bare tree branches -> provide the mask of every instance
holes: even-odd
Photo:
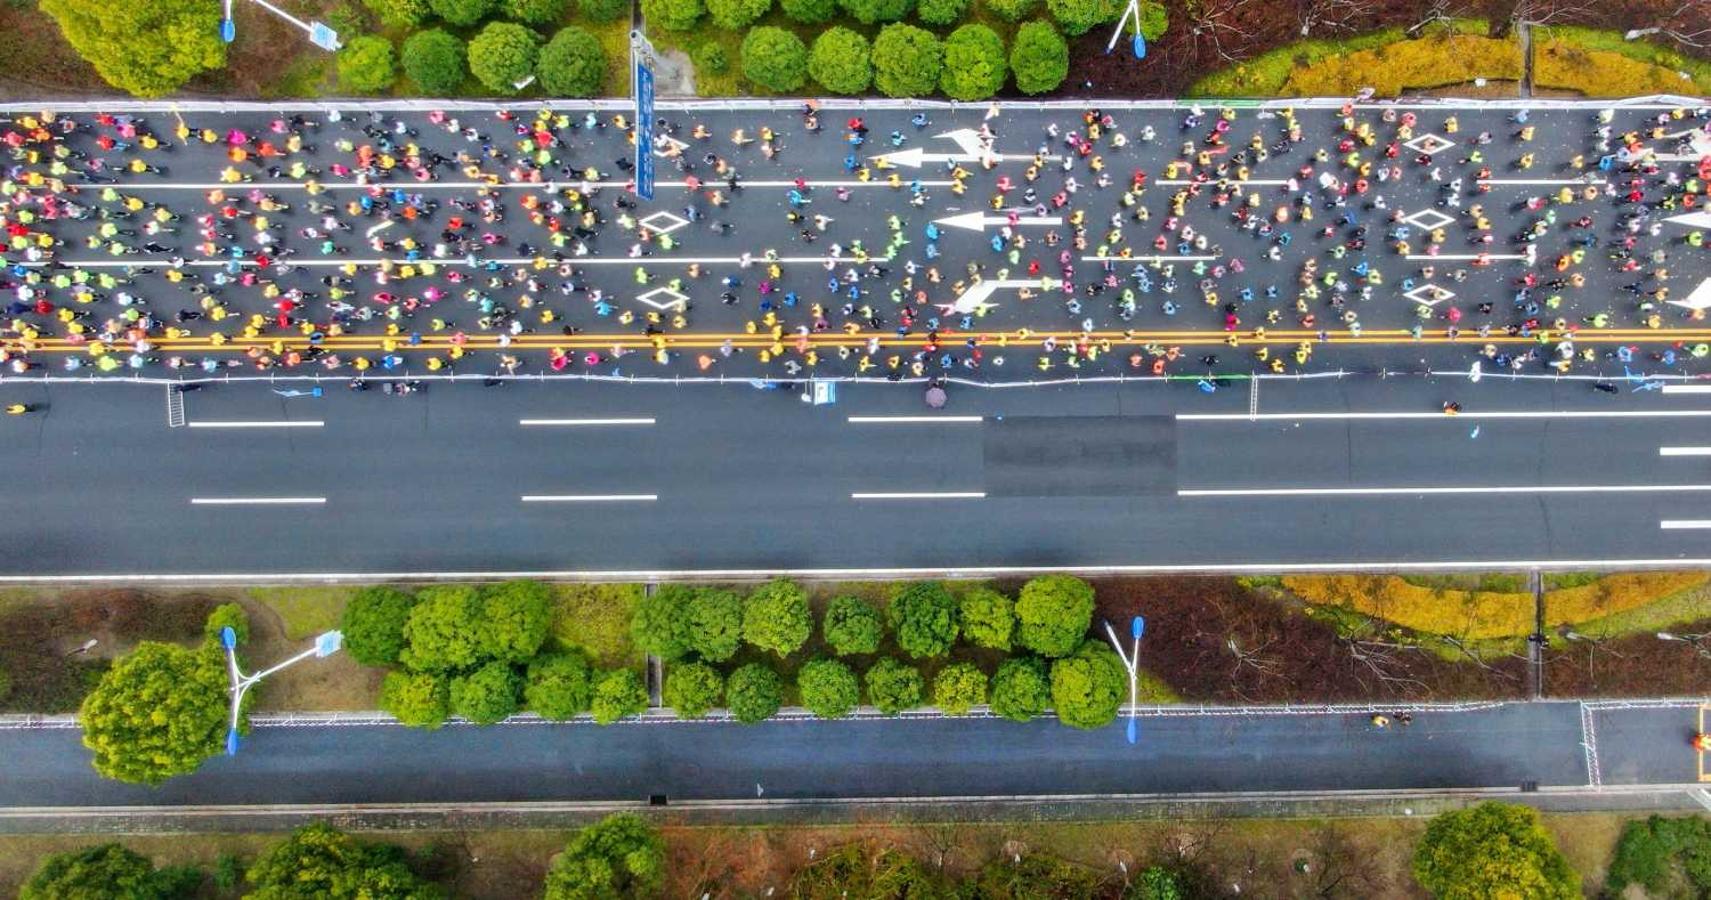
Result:
[[[1254,27],[1248,23],[1248,10],[1259,0],[1185,0],[1183,6],[1188,22],[1185,42],[1190,51],[1198,58],[1204,53],[1209,53],[1225,63],[1233,63],[1239,60],[1241,51],[1256,37]]]
[[[1295,0],[1300,37],[1307,37],[1316,32],[1323,33],[1353,32],[1369,27],[1378,8],[1377,0]]]

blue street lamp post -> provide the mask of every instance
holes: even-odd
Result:
[[[1129,675],[1130,685],[1130,696],[1129,713],[1126,732],[1128,742],[1134,744],[1138,742],[1138,727],[1135,709],[1138,705],[1138,650],[1145,628],[1144,617],[1136,615],[1131,622],[1131,632],[1132,642],[1129,652],[1125,653],[1115,630],[1107,620],[1104,624],[1106,631],[1114,649],[1123,663]]]
[[[333,28],[319,21],[306,22],[286,12],[266,0],[253,0],[259,5],[306,32],[311,42],[316,46],[329,51],[337,51],[342,45],[337,33]],[[236,28],[233,13],[233,0],[224,0],[223,15],[221,26],[221,39],[228,44],[236,40]]]
[[[311,648],[268,669],[247,675],[241,672],[236,657],[237,635],[232,627],[228,626],[221,629],[220,638],[226,653],[232,686],[231,712],[226,743],[226,755],[235,756],[239,747],[239,721],[243,696],[252,687],[266,677],[308,658],[324,658],[337,652],[342,645],[342,633],[336,630],[323,633],[316,637]]]

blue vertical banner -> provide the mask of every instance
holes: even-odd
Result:
[[[655,176],[654,167],[655,156],[653,152],[655,112],[655,85],[653,72],[642,54],[636,53],[634,66],[636,131],[635,188],[636,194],[642,199],[651,201],[654,197]]]

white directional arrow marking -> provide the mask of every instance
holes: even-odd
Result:
[[[939,139],[950,140],[958,146],[958,153],[932,153],[920,148],[912,148],[873,156],[873,160],[893,165],[916,168],[927,162],[970,162],[988,159],[999,162],[1016,159],[1032,159],[1034,154],[1002,154],[991,152],[982,142],[979,132],[972,129],[958,129],[933,136]],[[1046,160],[1056,160],[1062,157],[1047,155]]]
[[[1702,211],[1667,218],[1665,221],[1696,228],[1711,228],[1711,212]]]
[[[948,313],[965,314],[973,313],[984,307],[995,305],[985,302],[996,291],[1003,288],[1035,288],[1046,289],[1052,286],[1053,279],[994,279],[982,281],[968,288],[951,304],[940,304],[939,308]],[[1062,281],[1057,279],[1057,286],[1061,287]]]
[[[1707,278],[1701,282],[1697,288],[1684,300],[1669,300],[1670,304],[1680,306],[1692,310],[1699,310],[1711,308],[1711,278]]]
[[[1063,221],[1062,216],[1018,216],[1013,223],[1007,215],[987,215],[980,212],[970,212],[937,219],[933,222],[941,225],[975,231],[983,231],[985,226],[1010,224],[1021,225],[1060,225]]]

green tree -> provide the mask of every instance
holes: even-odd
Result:
[[[575,650],[542,654],[528,665],[524,689],[524,701],[528,709],[550,720],[562,721],[589,709],[592,701],[592,669],[585,655]]]
[[[784,658],[805,644],[811,630],[811,615],[806,591],[794,582],[779,578],[754,590],[745,601],[743,617],[743,637],[750,644]]]
[[[1442,813],[1433,819],[1416,847],[1412,870],[1421,887],[1441,900],[1480,900],[1503,897],[1524,897],[1530,900],[1569,900],[1581,897],[1580,875],[1571,867],[1540,820],[1538,812],[1530,807],[1490,801],[1465,809]]]
[[[639,715],[647,709],[649,700],[648,693],[640,678],[634,671],[627,669],[616,669],[601,673],[595,683],[591,709],[594,720],[599,724],[606,725],[611,724],[626,716]]]
[[[757,723],[775,715],[781,706],[783,698],[783,685],[777,672],[761,663],[750,663],[735,670],[727,680],[725,692],[727,707],[737,721],[747,724]]]
[[[442,29],[435,28],[417,32],[406,39],[402,45],[401,60],[403,71],[421,92],[430,95],[448,95],[458,90],[466,75],[465,61],[467,50],[463,41]]]
[[[1162,3],[1147,0],[1139,5],[1141,32],[1147,42],[1157,41],[1168,30],[1168,11]]]
[[[221,633],[225,627],[230,627],[234,630],[237,644],[241,646],[248,643],[250,636],[250,625],[249,618],[242,605],[234,602],[218,605],[210,614],[205,624],[204,633],[206,639],[217,644],[221,643]]]
[[[264,851],[247,872],[247,879],[254,889],[244,896],[250,900],[428,900],[444,897],[443,891],[411,870],[405,850],[394,845],[360,841],[322,822],[298,828],[290,837]]]
[[[1043,712],[1050,702],[1050,685],[1045,662],[1033,657],[1014,657],[1003,662],[996,671],[990,685],[991,708],[994,714],[1017,721],[1026,722]]]
[[[1660,897],[1684,894],[1684,886],[1700,897],[1711,896],[1711,819],[1700,817],[1668,818],[1654,815],[1645,820],[1631,820],[1625,824],[1607,869],[1605,896],[1623,896],[1632,884],[1643,887],[1648,895]]]
[[[1140,872],[1131,889],[1127,900],[1184,900],[1189,896],[1181,875],[1169,869],[1155,865],[1146,868]]]
[[[341,88],[354,93],[378,93],[389,88],[395,79],[396,71],[393,47],[390,41],[378,35],[359,35],[348,40],[337,54],[337,70]]]
[[[939,40],[930,32],[914,26],[899,23],[884,26],[873,43],[874,85],[879,91],[890,97],[911,98],[927,96],[935,89],[942,68],[943,52]]]
[[[867,670],[864,677],[870,702],[884,714],[891,715],[920,706],[926,683],[918,669],[894,659],[885,658],[879,660]]]
[[[1054,658],[1066,656],[1080,645],[1090,626],[1094,602],[1093,588],[1081,579],[1067,575],[1048,575],[1032,579],[1023,586],[1015,606],[1018,623],[1017,638],[1021,646],[1041,655]]]
[[[605,52],[597,38],[589,32],[577,26],[568,26],[557,32],[541,51],[537,65],[536,72],[543,89],[555,96],[590,97],[600,93],[607,71]]]
[[[667,669],[662,694],[665,705],[674,709],[680,718],[699,718],[721,702],[724,686],[724,680],[718,671],[709,665],[691,662],[672,666]]]
[[[386,26],[399,29],[412,28],[422,23],[429,14],[426,0],[362,0],[363,4]]]
[[[743,40],[740,52],[744,77],[756,85],[778,93],[794,91],[802,86],[806,78],[807,51],[801,40],[792,32],[776,26],[760,26],[750,30]]]
[[[872,605],[858,597],[841,596],[832,600],[827,609],[822,624],[822,633],[826,642],[840,656],[876,653],[883,637],[883,623],[879,613]],[[834,31],[848,29],[830,29],[822,38]],[[863,40],[856,34],[856,40]],[[817,39],[816,48],[821,43]]]
[[[954,642],[958,633],[957,602],[941,581],[912,582],[901,590],[888,607],[888,617],[899,647],[915,659],[943,655]]]
[[[978,23],[964,25],[954,30],[944,41],[944,63],[940,83],[941,90],[952,99],[963,101],[986,99],[997,93],[1003,86],[1007,73],[1002,38],[990,27]]]
[[[839,26],[826,29],[815,38],[809,53],[808,72],[815,82],[831,93],[855,95],[866,91],[872,82],[871,46],[867,39],[852,29]],[[831,614],[829,610],[827,626],[829,640]],[[874,615],[874,626],[879,626],[878,616]],[[853,652],[840,649],[840,653]]]
[[[631,620],[631,636],[636,645],[645,652],[669,662],[682,658],[690,652],[692,624],[691,602],[698,589],[687,585],[667,584],[658,588],[651,596],[645,595],[635,608]]]
[[[719,662],[730,659],[738,650],[742,637],[744,599],[735,592],[727,589],[705,588],[697,591],[689,602],[689,644],[691,650],[705,660]],[[716,43],[709,42],[706,46],[719,47]]]
[[[1024,93],[1036,95],[1055,90],[1068,75],[1069,52],[1067,43],[1061,34],[1048,22],[1042,20],[1024,23],[1018,28],[1012,44],[1010,60],[1017,88]]]
[[[452,712],[477,725],[487,725],[499,722],[519,711],[522,680],[511,664],[497,660],[486,663],[468,674],[453,678],[450,683],[449,696]]]
[[[170,777],[194,771],[206,758],[223,752],[229,713],[229,684],[223,651],[211,643],[192,649],[172,644],[142,641],[133,652],[117,660],[85,698],[80,711],[84,745],[93,752],[93,767],[104,776],[130,782],[157,784]]]
[[[1010,22],[1017,22],[1031,14],[1039,4],[1039,0],[980,0],[986,10],[998,18]]]
[[[521,663],[536,656],[550,632],[552,613],[552,592],[547,585],[532,581],[511,581],[483,587],[480,592],[481,608],[480,653],[485,658]]]
[[[1059,24],[1066,35],[1079,36],[1095,26],[1112,22],[1122,10],[1113,0],[1046,0],[1047,7],[1052,16]]]
[[[568,5],[568,0],[503,0],[503,10],[507,18],[533,26],[547,26],[556,24],[563,19]]]
[[[965,592],[959,602],[959,614],[962,636],[977,646],[1006,651],[1010,649],[1015,622],[1014,603],[1008,596],[992,588],[974,587]]]
[[[514,85],[532,74],[539,53],[540,39],[536,33],[522,25],[506,22],[492,22],[483,28],[468,44],[468,61],[470,72],[488,89],[499,94],[516,94],[519,89]]]
[[[819,24],[829,21],[837,12],[837,0],[780,0],[780,7],[788,18],[802,24]]]
[[[68,43],[111,85],[141,97],[156,97],[175,91],[196,74],[225,65],[226,49],[220,38],[221,6],[206,0],[152,0],[148,2],[118,3],[108,0],[41,0],[40,9],[56,19]]]
[[[361,664],[371,666],[396,666],[406,645],[404,629],[417,600],[413,595],[392,587],[373,586],[361,589],[353,595],[343,611],[341,621],[344,648]],[[406,58],[411,46],[406,42]],[[444,32],[436,32],[449,38]]]
[[[426,0],[433,13],[448,23],[456,26],[465,27],[473,26],[489,15],[494,10],[495,0]]]
[[[612,898],[641,898],[654,896],[661,886],[665,861],[663,840],[652,826],[635,814],[620,812],[576,832],[563,852],[553,860],[546,879],[545,900],[608,900]]]
[[[402,671],[387,672],[382,682],[379,700],[380,709],[394,716],[402,725],[430,729],[436,729],[443,725],[450,713],[449,685],[446,677],[430,673],[414,673]]]
[[[924,24],[936,26],[948,26],[961,20],[967,11],[970,0],[919,0],[916,11],[917,16]]]
[[[721,74],[729,70],[729,58],[724,46],[716,40],[704,40],[693,47],[690,52],[691,61],[697,73],[714,74]],[[740,615],[739,617],[739,632],[740,637]]]
[[[1087,729],[1102,727],[1115,720],[1121,702],[1127,692],[1127,671],[1112,648],[1101,642],[1087,640],[1071,655],[1055,660],[1051,667],[1051,694],[1053,706],[1060,721],[1073,727]]]
[[[988,679],[978,666],[971,663],[955,663],[940,670],[933,682],[933,704],[947,714],[958,715],[966,714],[975,706],[985,703]]]
[[[578,11],[588,21],[594,23],[602,23],[611,21],[628,12],[631,8],[630,4],[624,0],[577,0]]]
[[[759,19],[771,8],[772,0],[704,0],[709,19],[716,25],[730,30],[739,30],[747,27]]]
[[[915,0],[838,0],[840,6],[852,17],[863,24],[870,25],[885,22],[895,22],[905,17],[913,8]]]
[[[860,688],[854,672],[844,663],[830,659],[817,659],[804,664],[798,674],[798,690],[803,705],[820,718],[832,719],[848,715],[859,704]]]
[[[458,585],[437,585],[424,588],[418,593],[416,605],[411,609],[403,630],[405,645],[399,660],[413,670],[424,672],[443,672],[471,667],[481,659],[483,647],[482,604],[479,593],[474,587]]]
[[[655,25],[666,30],[679,31],[687,31],[693,29],[704,11],[703,0],[641,0],[641,8],[646,22],[650,25]]]
[[[19,889],[18,900],[168,900],[187,895],[173,889],[174,885],[145,857],[115,842],[44,856],[33,875]]]

